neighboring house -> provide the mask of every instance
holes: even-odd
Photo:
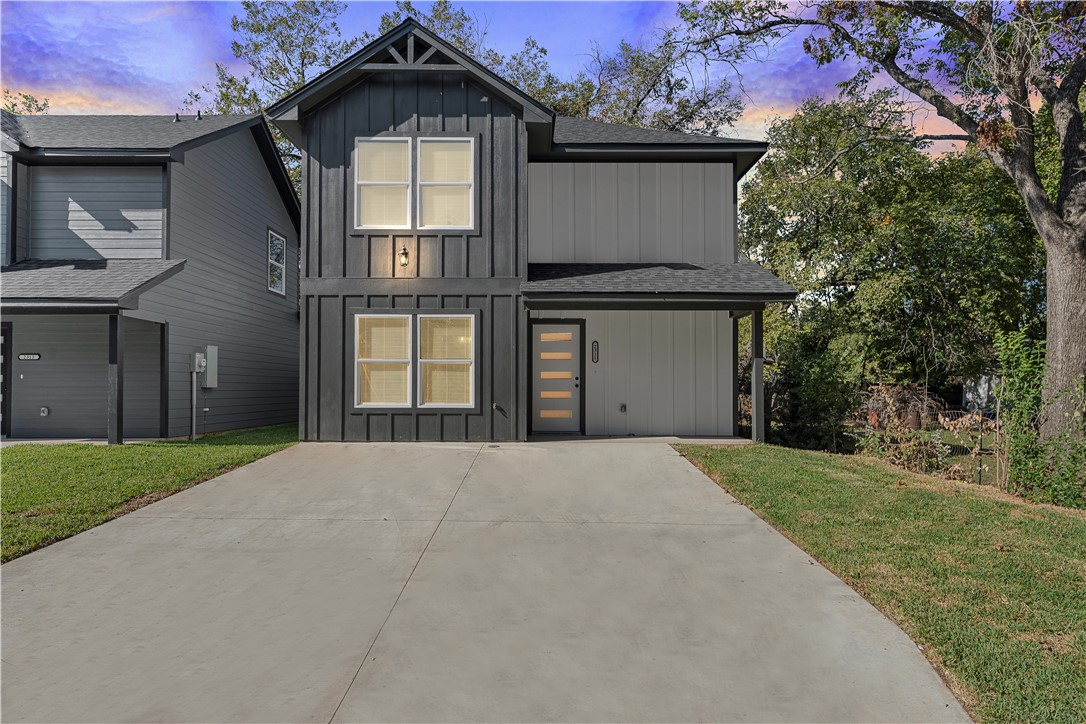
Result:
[[[599,435],[732,435],[737,431],[737,317],[754,314],[755,396],[761,398],[761,316],[766,304],[794,300],[795,290],[755,264],[736,262],[736,183],[767,150],[764,143],[640,129],[560,117],[443,41],[411,19],[268,109],[270,117],[303,152],[301,438],[308,440],[520,440],[539,432]],[[762,437],[765,420],[755,414],[754,437]]]
[[[16,438],[84,438],[165,437],[207,432],[297,420],[298,364],[297,200],[262,116],[15,116],[4,112],[2,119],[2,264],[0,291],[3,320],[3,433]],[[200,374],[194,391],[191,367],[194,353],[209,347],[216,374]]]

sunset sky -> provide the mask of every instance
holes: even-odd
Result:
[[[0,2],[1,66],[3,87],[51,99],[50,113],[171,113],[178,111],[187,92],[213,80],[216,61],[242,70],[230,51],[230,17],[241,12],[240,2]],[[518,51],[527,35],[533,35],[548,51],[553,68],[563,76],[581,69],[593,40],[606,50],[615,48],[621,39],[635,40],[651,34],[654,28],[674,22],[676,4],[660,2],[465,2],[460,5],[489,24],[489,43],[500,52]],[[802,52],[798,34],[781,41],[766,61],[743,68],[746,111],[730,135],[762,139],[769,118],[789,115],[802,99],[812,96],[832,97],[838,93],[835,84],[850,75],[851,65],[843,62],[819,70]],[[354,2],[340,20],[345,36],[376,30],[381,13],[393,8],[391,2]],[[936,119],[928,119],[927,130],[951,128]]]

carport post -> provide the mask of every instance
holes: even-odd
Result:
[[[123,443],[123,358],[124,319],[120,314],[111,314],[108,318],[107,424],[107,441],[110,445]]]
[[[751,439],[756,442],[764,442],[765,438],[763,364],[764,360],[763,339],[763,309],[755,309],[752,313],[752,358],[751,381],[751,418],[752,424]]]

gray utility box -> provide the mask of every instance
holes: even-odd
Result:
[[[206,365],[202,375],[202,388],[218,388],[218,362],[219,358],[217,346],[207,345],[204,350]]]

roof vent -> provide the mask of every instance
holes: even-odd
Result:
[[[201,110],[197,110],[196,119],[197,120],[202,120],[202,117]]]
[[[175,117],[173,122],[180,122],[181,119],[180,118],[179,113],[175,113]]]

